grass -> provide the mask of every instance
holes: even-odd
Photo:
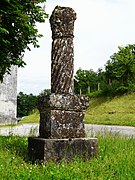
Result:
[[[104,97],[92,98],[90,101],[90,105],[86,113],[85,119],[85,123],[94,124],[100,124],[115,125],[134,126],[135,126],[135,94],[129,94],[125,95],[117,97],[111,99],[111,98]]]
[[[23,118],[18,124],[19,126],[19,124],[32,123],[39,123],[40,118],[39,113],[39,111],[37,110],[32,114],[30,114],[30,115]]]
[[[121,137],[117,135],[113,135],[108,133],[104,136],[98,135],[99,147],[99,152],[98,157],[84,162],[79,159],[77,159],[70,163],[66,164],[67,163],[55,164],[50,162],[46,166],[43,164],[32,164],[29,160],[27,154],[27,138],[21,137],[15,137],[11,136],[7,137],[0,137],[0,174],[1,180],[11,180],[9,179],[22,180],[28,179],[35,180],[43,180],[41,179],[50,180],[108,180],[131,180],[135,179],[135,147],[135,139],[131,138]]]

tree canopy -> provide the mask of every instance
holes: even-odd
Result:
[[[23,56],[26,49],[30,50],[29,44],[31,44],[35,47],[39,47],[38,42],[38,38],[42,37],[42,35],[38,34],[38,30],[36,26],[37,21],[38,22],[44,22],[45,20],[48,16],[45,11],[41,7],[41,3],[46,1],[44,0],[1,0],[0,3],[0,78],[1,82],[3,80],[3,76],[6,72],[10,74],[10,69],[12,65],[17,65],[18,67],[22,67],[26,64],[23,60]]]
[[[31,94],[29,94],[29,95],[22,92],[19,92],[18,96],[17,94],[17,117],[21,117],[29,115],[32,111],[33,110],[37,108],[37,102],[38,96]]]
[[[118,46],[119,50],[118,52],[113,54],[110,58],[111,60],[107,62],[106,67],[105,65],[106,70],[106,74],[107,78],[111,79],[112,80],[118,80],[121,84],[126,85],[127,85],[129,81],[135,80],[135,45],[129,45],[125,47],[119,47]]]
[[[97,84],[97,75],[92,69],[88,70],[82,70],[80,67],[79,70],[77,70],[74,81],[75,87],[75,92],[80,94],[84,94],[89,93],[94,90]]]
[[[133,45],[128,45],[124,47],[122,47],[124,46],[118,47],[118,52],[113,54],[114,55],[110,56],[110,60],[105,64],[105,70],[103,71],[102,69],[98,69],[98,72],[94,72],[93,70],[84,70],[80,69],[76,72],[75,79],[75,93],[79,94],[79,88],[82,94],[89,94],[98,90],[100,95],[102,90],[102,94],[107,95],[111,95],[122,94],[126,92],[134,92],[135,90],[135,44],[131,44]]]
[[[110,58],[110,59],[106,64],[105,69],[105,73],[106,79],[109,85],[113,91],[120,92],[125,92],[134,91],[135,89],[135,44],[131,45],[128,45],[124,47],[117,47],[119,48],[118,52],[113,54]]]

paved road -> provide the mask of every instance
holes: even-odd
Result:
[[[107,132],[111,132],[111,133],[123,135],[131,137],[135,137],[135,127],[121,126],[114,126],[104,125],[100,125],[86,124],[85,126],[86,132],[88,135],[89,136],[96,136],[99,132],[103,134]],[[0,135],[8,136],[9,135],[26,136],[38,136],[39,134],[39,125],[37,124],[22,124],[24,125],[20,125],[12,127],[0,128]]]
[[[0,128],[0,135],[6,136],[10,135],[19,136],[38,136],[39,132],[38,134],[39,130],[39,124],[34,123],[32,124],[24,124],[15,126],[9,127]]]
[[[96,136],[99,132],[103,134],[107,132],[112,132],[110,133],[122,135],[124,136],[135,137],[135,127],[125,126],[121,126],[103,125],[87,124],[86,126],[85,124],[85,129],[88,134],[94,136]]]

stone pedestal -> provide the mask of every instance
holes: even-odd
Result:
[[[70,94],[65,95],[65,94],[52,94],[48,96],[44,96],[39,98],[39,102],[40,120],[40,127],[39,134],[40,132],[40,137],[49,138],[62,138],[60,139],[67,138],[81,138],[85,137],[85,132],[83,120],[84,120],[84,112],[89,103],[88,97],[72,95]]]
[[[35,138],[31,138],[30,136],[28,146],[29,152],[29,156],[32,161],[38,161],[42,160],[45,164],[50,161],[56,162],[69,161],[70,161],[76,157],[78,157],[84,160],[85,161],[95,156],[97,156],[97,147],[98,149],[97,139],[95,138],[83,138],[65,139],[53,139]]]
[[[29,152],[29,156],[32,161],[41,160],[45,163],[49,161],[58,162],[65,161],[70,161],[76,157],[80,157],[84,160],[90,159],[92,157],[97,155],[97,138],[85,138],[85,130],[83,121],[84,117],[84,112],[89,103],[88,102],[88,98],[83,96],[79,96],[68,94],[67,95],[63,94],[53,94],[45,96],[39,98],[39,105],[38,103],[40,114],[40,130],[39,128],[40,138],[35,138],[31,137],[27,140],[29,141],[28,146]]]

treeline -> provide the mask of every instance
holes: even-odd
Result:
[[[128,92],[134,92],[135,90],[135,45],[133,44],[134,45],[130,45],[123,47],[117,47],[119,48],[118,52],[113,54],[110,58],[105,65],[104,69],[100,68],[96,73],[92,69],[88,70],[82,70],[81,68],[77,71],[74,79],[75,91],[76,94],[92,95],[103,95],[112,96],[125,93]]]
[[[39,95],[28,94],[21,92],[20,91],[18,95],[17,96],[17,117],[20,117],[27,116],[32,113],[33,110],[38,108],[38,103],[37,105],[38,97],[41,96],[45,95],[50,94],[50,89],[46,89],[42,91],[41,92]]]

